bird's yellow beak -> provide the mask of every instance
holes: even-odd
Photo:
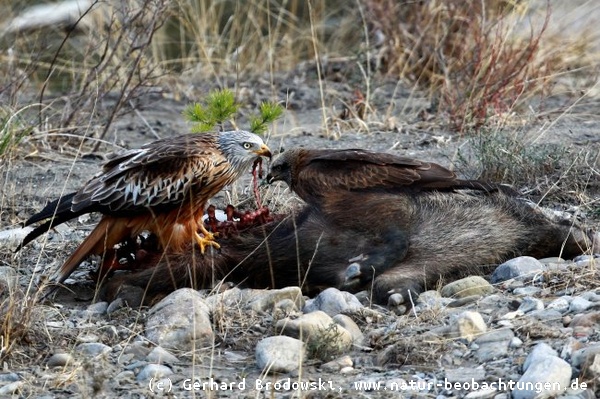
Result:
[[[269,148],[264,144],[263,144],[259,150],[255,151],[255,153],[259,156],[268,157],[269,159],[269,161],[272,157],[272,154]]]

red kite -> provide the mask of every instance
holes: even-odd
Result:
[[[220,247],[214,240],[214,235],[206,230],[201,220],[208,200],[251,168],[260,157],[271,157],[270,150],[259,136],[245,131],[230,131],[220,133],[188,134],[156,141],[137,149],[124,151],[115,155],[103,165],[103,170],[92,178],[78,191],[64,196],[50,203],[40,212],[25,222],[25,226],[42,221],[46,221],[33,230],[23,241],[19,249],[51,228],[81,215],[98,211],[104,215],[97,226],[61,267],[58,278],[60,284],[88,255],[101,254],[127,239],[134,238],[145,230],[157,235],[161,247],[175,253],[183,251],[190,242],[197,242],[203,254],[206,246]]]

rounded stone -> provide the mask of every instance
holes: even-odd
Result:
[[[491,277],[491,283],[494,284],[515,278],[530,278],[543,271],[546,269],[544,265],[535,258],[527,256],[522,256],[510,260],[498,266],[493,273]]]
[[[287,373],[297,369],[301,366],[305,356],[305,348],[303,342],[295,338],[284,336],[274,336],[265,338],[258,343],[256,347],[256,361],[258,368],[269,373],[277,373],[275,372]]]
[[[186,350],[194,350],[213,343],[214,335],[210,318],[210,311],[198,292],[189,288],[184,288],[173,292],[162,300],[151,309],[146,324],[146,335],[149,340],[167,349]]]
[[[146,381],[152,378],[155,379],[160,379],[167,376],[174,374],[170,367],[164,365],[158,364],[149,364],[144,366],[139,373],[136,378],[137,381]]]
[[[47,366],[50,368],[57,367],[64,367],[68,365],[73,363],[74,359],[73,358],[70,354],[66,353],[58,353],[53,355],[49,358],[47,362]]]
[[[465,278],[452,282],[444,286],[441,290],[441,296],[448,298],[462,298],[475,295],[484,296],[494,293],[496,291],[487,280],[480,276],[470,276]]]
[[[324,312],[330,316],[334,316],[341,313],[348,312],[354,312],[363,308],[364,307],[360,301],[351,293],[339,290],[335,288],[327,288],[312,300],[308,300],[303,310],[306,314],[312,312],[319,310]]]

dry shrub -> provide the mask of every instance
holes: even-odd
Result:
[[[12,353],[17,348],[26,345],[36,346],[37,342],[41,341],[40,326],[35,319],[34,308],[32,301],[25,298],[25,295],[18,285],[18,280],[16,276],[6,275],[3,274],[0,280],[0,361],[5,361]]]
[[[0,97],[16,108],[20,107],[18,95],[26,94],[30,103],[32,92],[37,93],[38,103],[37,126],[40,131],[72,131],[83,126],[91,126],[98,129],[101,138],[106,134],[115,119],[126,107],[135,106],[135,100],[154,90],[153,83],[163,73],[152,54],[154,36],[169,16],[170,1],[164,0],[121,1],[107,4],[96,0],[73,21],[68,21],[67,26],[46,26],[43,20],[33,20],[27,30],[5,31],[2,40],[11,42],[11,50],[3,56],[8,62],[0,73],[15,76],[5,85],[0,87]],[[26,86],[30,87],[29,91],[19,94]]]
[[[138,106],[137,99],[158,91],[167,83],[176,83],[175,97],[179,98],[195,85],[203,87],[232,86],[224,80],[259,75],[293,69],[302,61],[316,59],[317,55],[345,55],[349,37],[355,37],[352,47],[361,42],[364,31],[356,29],[355,19],[346,17],[355,14],[354,5],[332,1],[308,3],[300,0],[267,2],[252,0],[246,2],[203,0],[129,0],[121,2],[108,2],[89,0],[89,8],[76,10],[60,24],[50,24],[42,20],[34,20],[26,27],[12,30],[0,25],[0,47],[11,48],[8,52],[0,53],[0,78],[6,77],[6,84],[0,83],[0,100],[17,109],[33,102],[39,102],[38,114],[29,117],[40,132],[71,133],[87,130],[86,135],[105,136],[117,116]],[[7,18],[0,22],[10,22],[30,13],[30,9],[19,10],[5,0],[0,0],[0,5],[13,10],[13,18]],[[161,79],[172,74],[178,74],[173,78]],[[81,140],[75,139],[72,144],[79,144]]]
[[[457,131],[463,131],[483,125],[491,115],[508,112],[513,109],[522,98],[538,91],[544,82],[540,77],[541,71],[533,62],[548,21],[549,10],[542,28],[522,37],[512,33],[526,9],[502,0],[438,0],[418,1],[368,0],[367,5],[367,16],[371,30],[381,46],[379,57],[381,70],[415,82],[430,92],[430,96],[441,112],[447,114],[450,126]]]

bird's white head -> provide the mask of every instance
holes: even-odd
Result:
[[[217,140],[219,147],[229,162],[237,170],[247,170],[259,157],[266,157],[271,158],[271,154],[270,150],[259,136],[250,132],[240,130],[236,131],[220,132]]]

